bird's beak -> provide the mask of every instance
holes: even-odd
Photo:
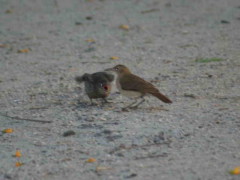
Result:
[[[114,69],[112,68],[108,68],[103,71],[114,71]]]

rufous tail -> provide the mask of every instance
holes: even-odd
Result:
[[[166,103],[172,103],[172,101],[167,97],[159,92],[154,92],[156,93],[151,93],[152,95],[156,97],[162,101]]]

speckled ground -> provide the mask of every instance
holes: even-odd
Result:
[[[239,176],[229,175],[228,170],[240,165],[240,72],[240,4],[239,0],[203,0],[199,1],[183,0],[131,0],[87,0],[75,1],[53,0],[35,1],[29,0],[15,1],[1,0],[0,12],[0,131],[11,127],[15,132],[8,134],[0,133],[0,179],[22,179],[27,180],[38,179],[77,179],[150,179],[237,180]],[[120,109],[131,102],[130,100],[118,94],[115,89],[109,99],[113,102],[103,106],[99,103],[92,107],[81,85],[74,83],[74,77],[83,73],[100,71],[117,64],[125,64],[136,74],[151,82],[175,102],[170,105],[166,105],[151,96],[139,109],[126,112]],[[39,123],[7,118],[4,114],[26,118],[52,121],[52,123]],[[220,58],[218,62],[196,62],[205,58]],[[63,133],[69,130],[75,131],[75,135],[64,137]],[[23,157],[17,158],[13,155],[17,149],[21,151]],[[120,29],[119,25],[128,25],[130,29]],[[90,158],[94,158],[97,162],[85,162]],[[118,56],[119,60],[111,60],[111,56]],[[24,164],[19,167],[15,166],[16,161]]]

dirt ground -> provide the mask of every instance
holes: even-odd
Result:
[[[16,1],[1,0],[0,13],[0,131],[9,128],[13,129],[13,133],[0,133],[0,180],[26,180],[55,179],[61,180],[98,179],[145,179],[217,180],[238,180],[240,176],[228,174],[230,170],[240,165],[240,13],[240,0],[234,0],[127,0],[46,0],[38,1],[26,0]],[[114,89],[109,99],[113,103],[102,105],[97,101],[95,106],[91,106],[88,98],[84,92],[84,86],[76,84],[74,77],[87,72],[91,73],[112,67],[117,64],[123,64],[129,67],[134,73],[151,82],[174,102],[170,106],[151,96],[137,109],[126,112],[121,109],[132,101],[122,96]],[[22,118],[45,120],[53,123],[33,122],[9,118],[4,115]],[[76,133],[65,137],[64,133],[70,130]],[[21,157],[14,157],[16,150],[21,151]],[[17,167],[16,162],[22,163]]]

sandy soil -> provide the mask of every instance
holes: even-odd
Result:
[[[203,0],[199,1],[185,0],[120,0],[81,0],[77,1],[51,0],[35,1],[29,0],[15,1],[1,0],[0,12],[0,113],[25,118],[47,120],[53,123],[39,123],[13,119],[0,115],[0,129],[13,128],[13,133],[0,133],[0,179],[22,179],[26,180],[53,179],[143,179],[230,180],[239,179],[239,175],[229,175],[228,170],[240,165],[240,72],[240,0]],[[121,107],[129,104],[130,100],[114,92],[110,95],[111,104],[91,106],[83,88],[74,82],[74,77],[87,72],[91,73],[111,67],[117,64],[125,64],[136,74],[151,82],[175,102],[167,106],[152,96],[139,109],[126,112],[121,111]],[[63,133],[69,130],[75,131],[75,135],[64,137]],[[200,62],[206,58],[221,58],[213,62]],[[22,156],[18,158],[14,157],[16,149],[21,150]],[[85,162],[90,158],[95,158],[97,162]],[[119,28],[121,24],[130,26],[124,29]],[[119,60],[111,60],[111,56],[118,56]],[[15,166],[16,161],[24,164],[19,167]]]

